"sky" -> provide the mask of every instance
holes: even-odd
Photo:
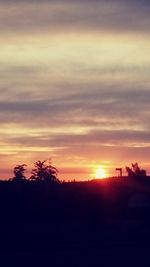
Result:
[[[35,0],[0,0],[0,163],[0,179],[6,179],[13,176],[13,167],[17,164],[27,163],[29,174],[35,160],[43,160],[51,158],[53,165],[58,168],[60,180],[78,180],[94,178],[95,170],[99,165],[104,167],[109,175],[115,175],[115,167],[123,167],[139,161],[140,166],[150,172],[150,108],[149,104],[150,94],[150,14],[150,2],[146,0],[91,0],[45,0],[41,1]]]

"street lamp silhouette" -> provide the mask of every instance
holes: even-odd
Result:
[[[118,177],[122,177],[122,168],[116,168],[116,170],[118,173]]]

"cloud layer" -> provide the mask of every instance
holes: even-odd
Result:
[[[41,1],[1,1],[0,20],[0,57],[1,61],[0,68],[0,141],[1,145],[0,154],[3,178],[10,176],[12,167],[17,163],[28,163],[30,168],[34,160],[52,157],[54,161],[60,170],[60,176],[67,179],[76,178],[76,173],[80,179],[93,177],[94,168],[99,164],[103,164],[113,174],[115,167],[119,165],[123,166],[133,161],[138,161],[149,170],[149,151],[150,143],[149,139],[150,131],[149,112],[150,84],[149,72],[150,66],[149,46],[150,38],[149,34],[150,22],[149,14],[150,5],[148,1],[105,1]]]
[[[0,22],[0,31],[7,31],[27,32],[53,31],[77,31],[82,30],[89,31],[112,31],[123,32],[121,31],[130,32],[149,32],[150,20],[149,15],[150,5],[148,1],[142,1],[138,0],[130,1],[120,1],[116,0],[106,1],[102,0],[98,1],[94,0],[92,2],[88,0],[84,1],[74,1],[76,0],[68,1],[49,1],[38,1],[8,1],[1,1]]]

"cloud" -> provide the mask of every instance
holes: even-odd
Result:
[[[101,1],[78,0],[62,1],[11,1],[1,1],[0,18],[0,56],[1,60],[0,73],[0,134],[1,156],[5,166],[9,161],[14,164],[17,160],[27,162],[42,158],[46,158],[50,155],[62,166],[62,158],[64,163],[64,169],[74,170],[75,166],[82,172],[80,168],[88,166],[89,162],[95,162],[106,160],[113,162],[124,162],[136,158],[148,162],[149,152],[149,129],[150,125],[149,118],[150,114],[149,107],[150,92],[149,85],[149,74],[150,62],[149,53],[150,3],[145,0],[125,1],[121,0]]]
[[[89,84],[82,91],[75,90],[76,86],[72,84],[72,92],[67,91],[63,96],[63,89],[60,91],[61,95],[51,97],[51,92],[43,94],[42,99],[34,100],[34,95],[29,99],[24,100],[23,96],[26,91],[22,92],[22,95],[19,94],[17,99],[11,100],[2,100],[0,103],[0,119],[1,123],[10,121],[22,125],[33,125],[34,127],[38,127],[39,123],[46,128],[49,126],[55,127],[62,126],[66,127],[70,125],[81,126],[81,125],[93,128],[101,125],[102,128],[115,127],[118,121],[119,123],[117,127],[140,128],[142,129],[149,126],[149,103],[150,91],[143,88],[131,88],[125,87],[121,88],[117,85],[111,86],[99,86],[91,88]],[[78,86],[81,90],[82,85]]]
[[[87,1],[41,1],[17,1],[1,1],[0,22],[1,27],[0,28],[1,31],[9,31],[28,32],[51,31],[49,32],[58,31],[72,31],[85,30],[102,31],[133,32],[149,32],[150,21],[149,14],[150,5],[148,1],[142,1],[136,0],[132,1],[116,1],[118,0],[110,1]]]
[[[22,143],[25,144],[25,139],[30,140],[30,134],[31,136],[31,142],[36,145],[42,146],[42,143],[46,145],[54,141],[54,146],[64,146],[69,144],[72,145],[77,144],[80,139],[80,144],[85,142],[89,145],[95,143],[115,145],[122,144],[134,144],[142,143],[148,144],[149,138],[149,103],[150,91],[137,89],[120,90],[120,89],[110,87],[104,88],[95,88],[95,90],[88,88],[83,92],[75,92],[64,96],[52,98],[45,96],[45,99],[39,100],[28,100],[19,99],[12,101],[2,101],[0,104],[0,117],[1,125],[5,125],[4,131],[6,136],[7,130],[14,122],[13,129],[16,129],[13,140],[23,140]],[[13,132],[8,132],[9,138],[13,135]],[[24,129],[19,134],[20,128]]]

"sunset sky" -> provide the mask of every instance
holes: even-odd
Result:
[[[59,179],[88,179],[93,178],[97,166],[101,165],[106,169],[109,175],[115,175],[115,167],[123,167],[137,161],[144,168],[150,172],[150,14],[150,1],[146,0],[59,0],[49,0],[45,1],[31,0],[0,0],[0,113],[0,179],[12,178],[12,170],[15,165],[24,163],[28,164],[29,172],[32,168],[34,161],[51,158],[53,163],[59,170]]]

